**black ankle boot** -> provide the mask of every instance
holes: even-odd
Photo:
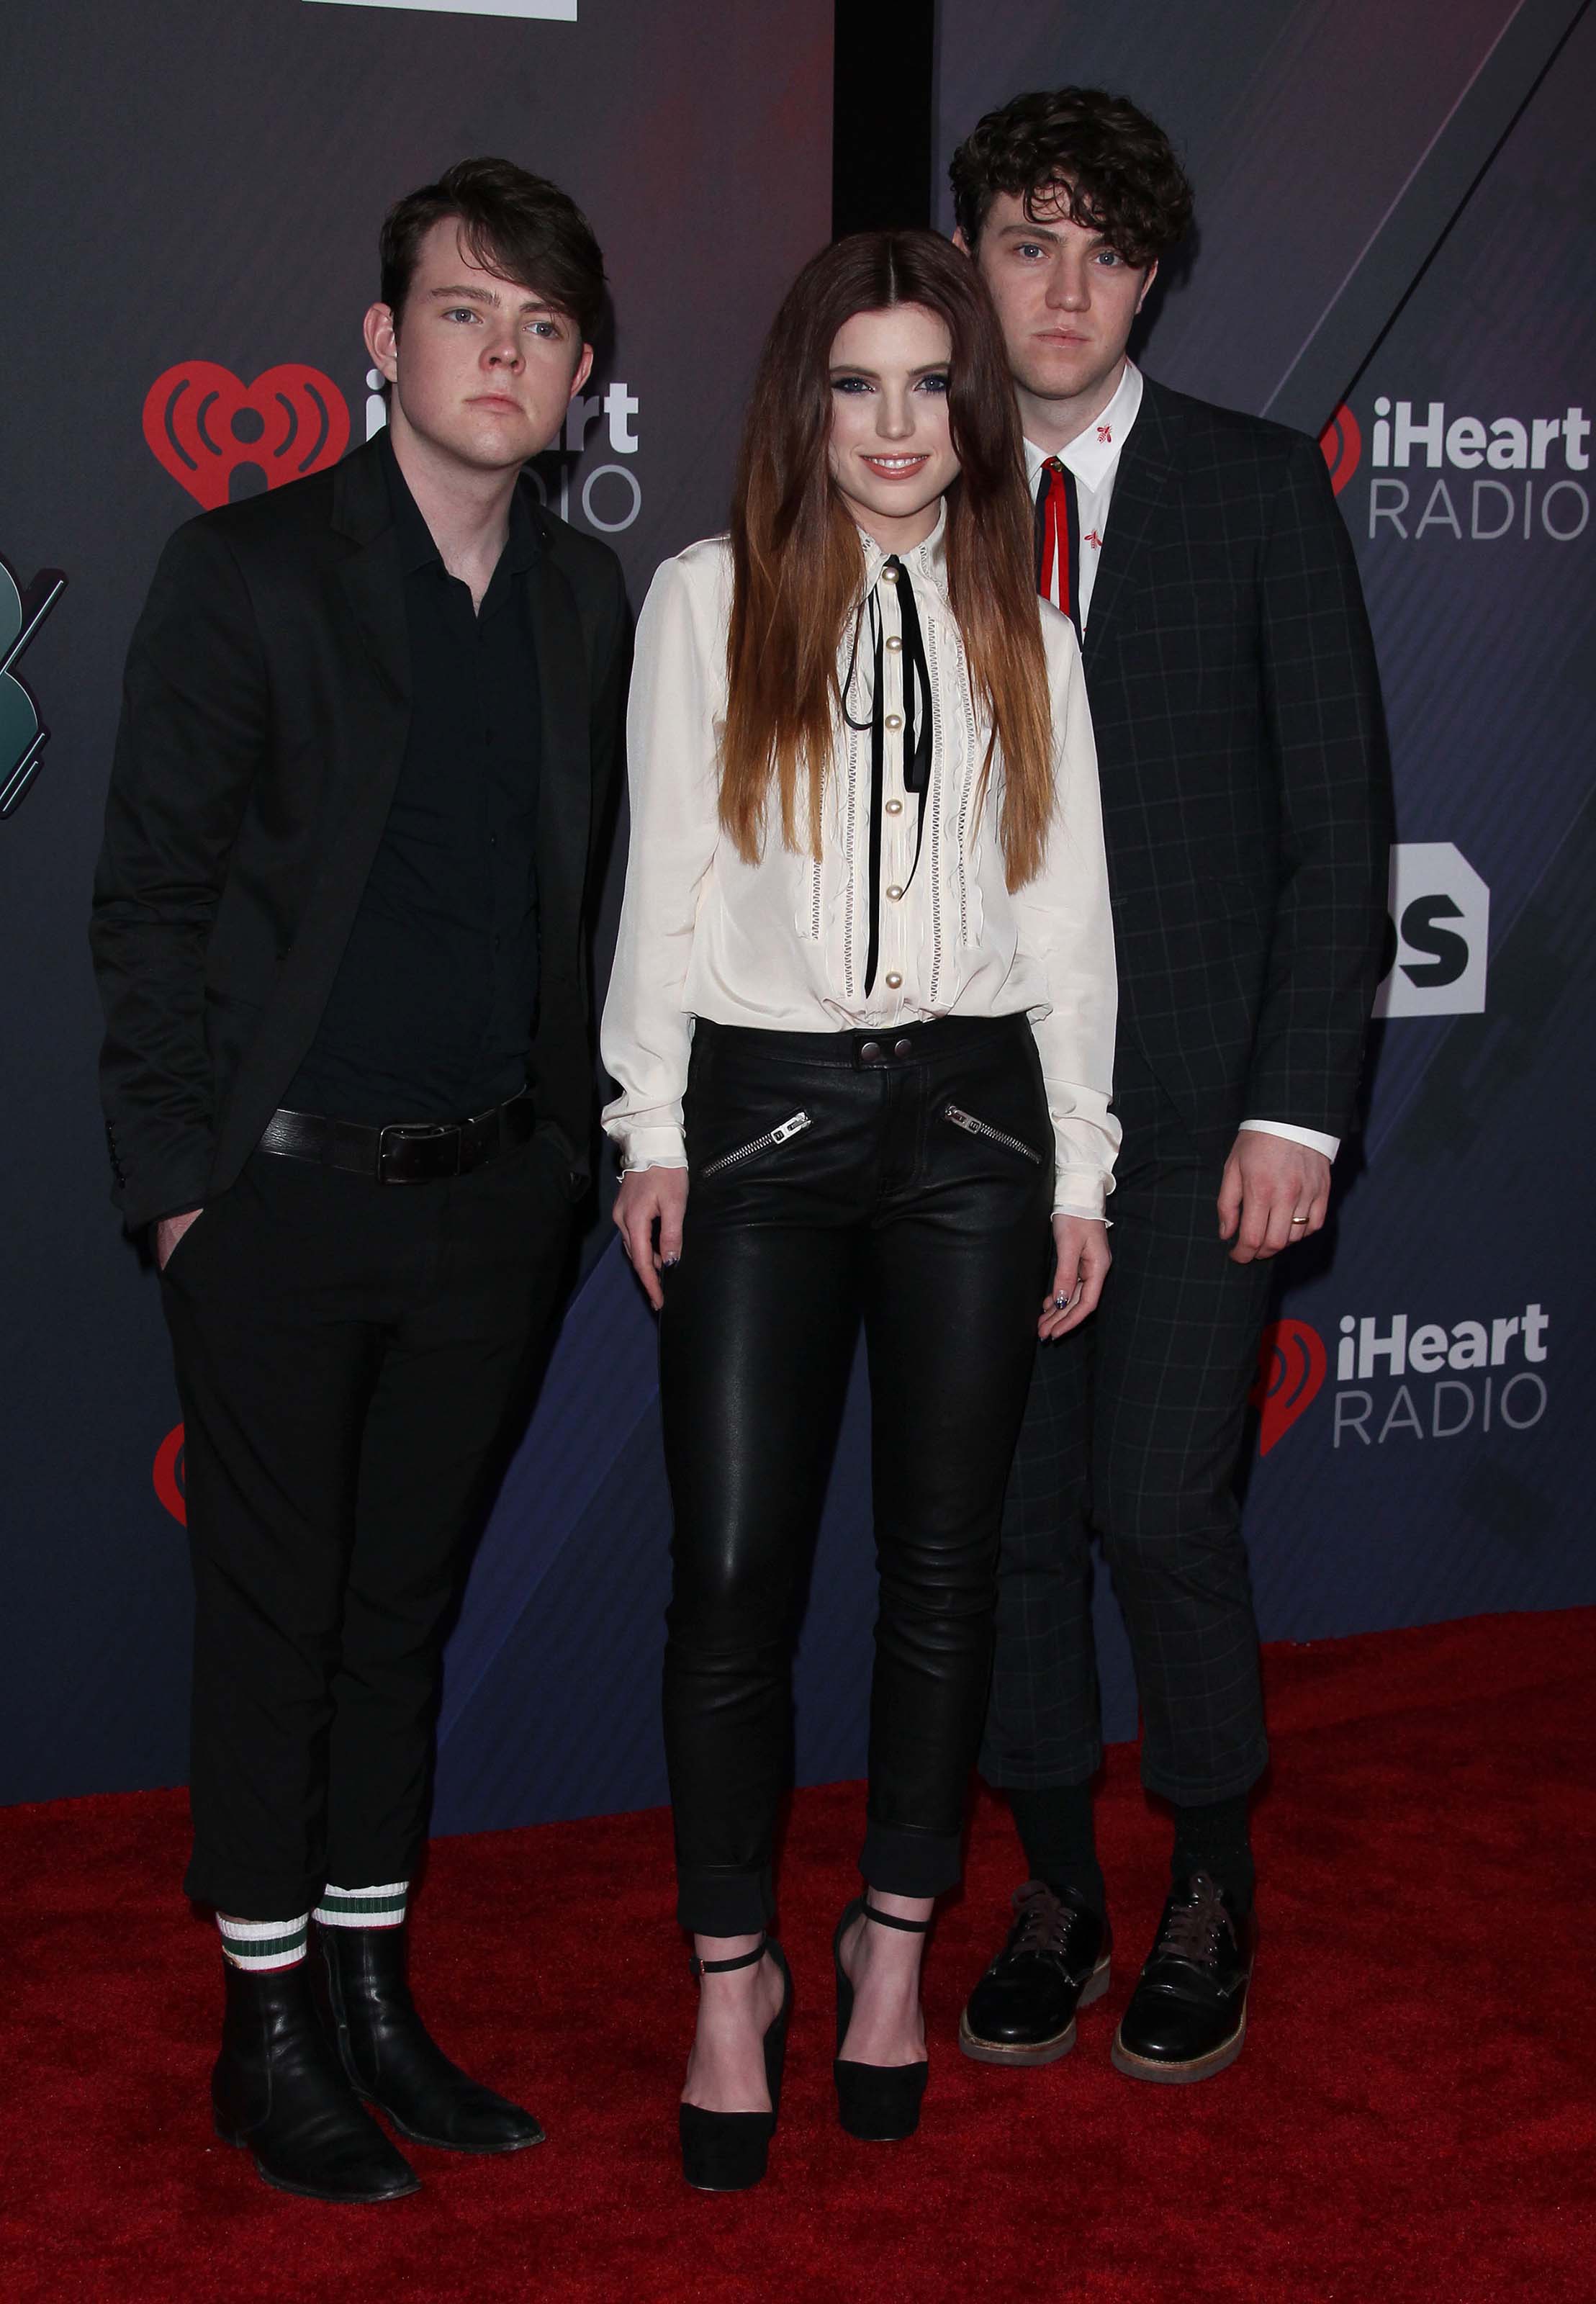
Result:
[[[341,2204],[376,2203],[418,2191],[418,2178],[356,2098],[317,2020],[304,1962],[266,1972],[250,1972],[225,1961],[226,2001],[223,2047],[213,2073],[212,2094],[215,2130],[224,2142],[249,2150],[264,2181],[284,2192]]]
[[[440,2148],[482,2154],[511,2153],[542,2142],[545,2132],[528,2113],[470,2079],[447,2058],[428,2034],[411,2000],[406,1976],[406,1927],[317,1927],[316,1962],[325,2020],[348,2080],[359,2095],[382,2110],[408,2139]]]

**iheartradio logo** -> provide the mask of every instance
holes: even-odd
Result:
[[[184,1425],[179,1422],[163,1439],[154,1460],[152,1477],[155,1492],[161,1504],[179,1523],[186,1527],[186,1504],[184,1466]]]
[[[1320,436],[1319,445],[1330,475],[1334,493],[1338,496],[1352,479],[1361,459],[1363,444],[1360,428],[1352,409],[1345,402],[1339,405]]]
[[[193,360],[167,368],[153,384],[145,399],[141,420],[147,444],[163,467],[206,511],[298,479],[338,462],[349,442],[350,417],[342,393],[324,373],[303,364],[287,363],[270,368],[247,386],[228,368]]]
[[[1324,1383],[1329,1361],[1325,1344],[1316,1330],[1299,1319],[1284,1319],[1267,1325],[1262,1332],[1257,1376],[1248,1399],[1260,1413],[1259,1453],[1266,1456],[1311,1404]]]

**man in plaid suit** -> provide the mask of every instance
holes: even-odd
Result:
[[[979,2061],[1043,2064],[1074,2046],[1076,2010],[1108,1989],[1110,1936],[1090,1804],[1102,1746],[1091,1626],[1091,1534],[1100,1537],[1133,1647],[1144,1722],[1143,1782],[1174,1808],[1172,1893],[1111,2051],[1122,2072],[1167,2083],[1206,2079],[1240,2054],[1255,1937],[1246,1796],[1266,1766],[1254,1616],[1233,1482],[1275,1255],[1323,1224],[1335,1155],[1351,1120],[1384,929],[1391,801],[1374,658],[1352,552],[1315,443],[1301,434],[1178,394],[1140,375],[1125,347],[1160,260],[1190,223],[1191,191],[1163,132],[1125,99],[1068,88],[1017,98],[982,121],[950,164],[960,241],[987,279],[1005,329],[1035,492],[1039,588],[1076,623],[1096,733],[1121,982],[1115,1098],[1125,1136],[1111,1211],[1115,1262],[1095,1320],[1039,1356],[1005,1512],[996,1663],[983,1772],[1009,1796],[1030,1869],[1005,1944],[965,2010],[960,2041]]]

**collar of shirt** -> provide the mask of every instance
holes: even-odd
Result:
[[[1078,483],[1091,492],[1101,488],[1112,473],[1139,412],[1144,381],[1136,364],[1127,359],[1115,393],[1095,419],[1059,453],[1059,459],[1074,473]],[[1043,466],[1051,452],[1040,448],[1027,438],[1025,443],[1027,476],[1034,495]]]
[[[379,436],[402,573],[407,576],[434,563],[442,567],[442,556],[426,522],[407,484],[385,427]],[[512,577],[525,572],[536,555],[537,539],[519,477],[511,499],[507,540],[493,574],[495,587],[501,577]]]
[[[858,530],[865,555],[865,590],[866,595],[879,584],[884,562],[890,557],[899,557],[908,572],[912,583],[932,589],[939,603],[947,603],[946,545],[947,511],[945,498],[939,504],[936,523],[930,534],[920,544],[894,555],[888,552],[863,528]]]

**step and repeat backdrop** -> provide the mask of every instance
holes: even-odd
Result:
[[[1246,1480],[1263,1636],[1302,1639],[1470,1613],[1596,1600],[1580,1449],[1592,1416],[1592,1224],[1583,1201],[1592,1098],[1591,421],[1596,411],[1596,186],[1586,122],[1596,24],[1534,0],[1448,0],[1395,13],[1369,1],[1138,9],[942,0],[938,165],[984,110],[1021,89],[1078,80],[1129,92],[1176,134],[1197,185],[1201,237],[1153,305],[1141,358],[1171,385],[1322,430],[1375,619],[1398,770],[1400,842],[1365,1128],[1344,1154],[1335,1222],[1288,1271],[1266,1342]],[[657,560],[721,523],[743,388],[778,295],[829,227],[832,8],[817,0],[63,0],[12,30],[7,148],[24,218],[1,252],[14,317],[0,351],[6,419],[0,581],[0,945],[5,956],[5,1608],[0,1617],[0,1800],[178,1782],[184,1775],[188,1637],[182,1438],[155,1288],[109,1209],[93,1077],[98,1024],[83,932],[124,646],[161,541],[192,510],[329,462],[382,419],[359,343],[382,210],[466,152],[498,150],[556,177],[588,208],[610,260],[617,326],[563,447],[541,470],[550,503],[618,547],[638,602]],[[453,1831],[634,1807],[664,1797],[655,1703],[669,1539],[650,1317],[597,1216],[547,1379],[481,1546],[447,1658],[436,1821]],[[796,1759],[801,1782],[862,1769],[874,1577],[863,1376],[846,1410],[799,1652]],[[1135,1693],[1107,1582],[1098,1597],[1110,1733],[1135,1732]],[[229,428],[190,440],[181,411],[214,388]],[[267,455],[269,411],[288,404],[292,436]],[[597,944],[602,982],[619,878],[613,869]]]
[[[615,326],[559,452],[538,468],[549,503],[620,552],[637,603],[659,560],[722,525],[742,401],[763,332],[787,283],[831,230],[832,0],[486,0],[398,7],[355,0],[29,0],[8,15],[0,101],[11,216],[0,258],[9,321],[0,335],[0,908],[4,1250],[0,1800],[182,1781],[185,1774],[189,1624],[181,1432],[157,1292],[112,1209],[95,1078],[98,1021],[85,932],[126,643],[164,539],[196,511],[328,464],[384,419],[359,326],[377,287],[376,235],[388,204],[462,156],[497,152],[557,180],[585,207],[607,256]],[[607,1474],[652,1393],[652,1372],[628,1373],[626,1305],[612,1354],[557,1369],[559,1443],[510,1543],[516,1572],[504,1606],[541,1623],[559,1660],[514,1762],[517,1814],[551,1805],[545,1736],[593,1706],[646,1720],[652,1698],[590,1602],[645,1575],[654,1595],[667,1527],[650,1491],[614,1546],[587,1532],[579,1591],[539,1588],[562,1541],[545,1515],[573,1478]],[[612,936],[613,886],[599,936]]]
[[[1596,1600],[1588,1453],[1596,1393],[1591,1305],[1596,1228],[1584,1204],[1592,1125],[1592,873],[1596,868],[1592,424],[1596,410],[1596,157],[1588,131],[1596,16],[1577,6],[1443,0],[1394,10],[1377,0],[1238,0],[1197,8],[1161,0],[1126,12],[992,0],[942,0],[939,105],[942,161],[982,113],[1022,89],[1077,82],[1126,92],[1172,133],[1195,182],[1199,230],[1136,348],[1150,372],[1179,389],[1319,431],[1359,560],[1380,656],[1398,799],[1387,977],[1379,995],[1363,1131],[1340,1155],[1336,1211],[1323,1238],[1284,1259],[1246,1475],[1246,1525],[1263,1638],[1304,1639],[1484,1612]],[[1098,1591],[1108,1707],[1121,1735],[1134,1733],[1135,1696],[1110,1594]]]

